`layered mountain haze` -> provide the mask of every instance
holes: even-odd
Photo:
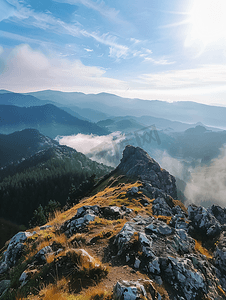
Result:
[[[105,300],[138,299],[158,300],[163,299],[182,299],[189,300],[214,299],[221,300],[226,298],[225,255],[226,211],[219,206],[213,205],[207,209],[193,204],[186,207],[177,199],[177,192],[174,178],[143,150],[139,147],[127,146],[124,151],[122,159],[118,167],[100,180],[93,188],[89,196],[82,199],[70,209],[59,214],[44,226],[18,233],[6,244],[1,253],[0,272],[2,287],[2,299],[15,299],[18,293],[25,299],[81,299],[101,299]]]
[[[144,115],[149,115],[158,118],[162,118],[180,122],[193,123],[201,122],[202,124],[210,126],[226,128],[225,113],[226,115],[226,107],[222,107],[202,104],[190,101],[181,101],[170,103],[165,101],[153,100],[150,101],[138,99],[125,98],[106,93],[94,94],[86,94],[73,92],[63,93],[64,92],[46,90],[46,91],[27,93],[42,100],[53,100],[61,104],[76,105],[82,108],[87,108],[96,109],[106,114],[117,116],[123,116],[132,115],[136,117],[140,117]]]
[[[15,105],[21,107],[39,106],[47,104],[54,104],[54,102],[49,100],[42,100],[38,99],[35,97],[30,95],[26,95],[4,91],[0,91],[0,105]]]
[[[90,133],[103,135],[108,133],[107,130],[100,127],[93,123],[79,119],[75,117],[61,109],[51,104],[41,106],[23,107],[12,106],[6,105],[0,105],[0,132],[7,134],[11,133],[17,130],[21,130],[27,128],[33,128],[38,129],[41,133],[50,137],[54,138],[58,135],[69,135],[79,133],[83,133],[90,134]]]

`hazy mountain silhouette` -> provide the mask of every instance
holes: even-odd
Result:
[[[181,101],[170,103],[164,101],[154,100],[149,101],[145,100],[124,98],[111,94],[106,93],[94,94],[86,94],[74,92],[69,93],[47,90],[46,91],[34,92],[29,94],[43,100],[52,100],[65,105],[76,105],[83,108],[97,109],[104,113],[116,116],[125,115],[131,115],[139,117],[143,115],[150,115],[154,117],[168,119],[174,121],[193,123],[201,122],[209,126],[222,127],[226,127],[226,122],[225,118],[226,112],[226,107],[212,106],[189,101]]]
[[[0,105],[0,132],[8,134],[13,132],[17,130],[21,130],[27,128],[33,128],[38,129],[41,133],[50,137],[54,138],[58,135],[68,135],[80,133],[89,134],[98,134],[100,135],[109,133],[106,129],[102,128],[95,124],[87,121],[81,120],[73,116],[61,109],[51,104],[48,104],[43,106],[34,106],[26,108],[22,107],[13,106],[5,105]]]

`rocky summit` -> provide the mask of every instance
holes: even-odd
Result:
[[[159,300],[163,299],[182,300],[215,300],[226,299],[226,209],[215,205],[206,208],[192,204],[186,208],[177,198],[175,179],[144,151],[138,147],[128,146],[124,149],[122,161],[117,168],[98,182],[89,196],[82,199],[68,211],[56,212],[55,217],[49,221],[46,225],[17,233],[5,246],[1,251],[0,262],[0,299],[46,299],[95,300]]]

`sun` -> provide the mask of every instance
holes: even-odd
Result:
[[[191,10],[189,14],[189,28],[187,36],[185,43],[185,46],[190,46],[197,45],[202,48],[204,48],[211,44],[213,47],[217,44],[226,42],[226,0],[194,0]]]

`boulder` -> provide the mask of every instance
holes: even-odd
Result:
[[[213,205],[207,209],[208,213],[212,214],[218,221],[221,225],[222,225],[226,224],[226,208],[221,208],[221,207],[217,205]]]
[[[1,274],[7,271],[7,270],[15,265],[21,256],[24,248],[24,243],[27,239],[29,237],[33,235],[33,233],[25,232],[18,232],[10,241],[6,251],[5,251],[3,255],[3,259],[0,263],[0,274]]]
[[[46,257],[51,253],[53,253],[53,251],[51,247],[49,246],[47,246],[43,248],[35,255],[35,259],[38,265],[39,264],[45,264],[46,262]]]
[[[160,295],[155,289],[153,286],[151,281],[149,280],[129,281],[122,280],[118,282],[117,282],[113,289],[113,299],[116,300],[137,300],[146,299],[161,300],[161,296]]]
[[[208,210],[201,206],[197,206],[193,204],[188,206],[188,217],[191,222],[190,221],[189,228],[189,232],[194,235],[198,235],[203,238],[213,238],[219,235],[221,231],[221,225],[218,221]]]
[[[201,299],[207,292],[207,288],[204,275],[199,271],[195,269],[191,261],[192,260],[181,258],[175,258],[171,257],[167,258],[163,258],[159,258],[163,279],[170,284],[174,291],[177,295],[183,297],[182,299],[191,300],[197,299]]]

